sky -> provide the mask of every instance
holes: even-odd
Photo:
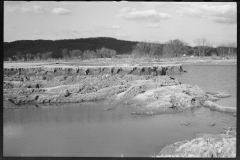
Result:
[[[206,38],[214,47],[222,43],[237,43],[237,4],[234,2],[143,2],[129,2],[125,1],[117,2],[77,2],[63,1],[59,2],[55,1],[33,1],[29,2],[25,1],[4,1],[4,42],[10,42],[18,40],[28,40],[45,39],[49,40],[70,39],[97,37],[111,37],[123,40],[138,41],[157,42],[164,43],[170,40],[179,39],[187,43],[191,46],[196,46],[196,38]]]

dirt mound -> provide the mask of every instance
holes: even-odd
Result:
[[[221,158],[225,157],[228,158],[232,157],[236,157],[236,135],[232,134],[232,130],[228,128],[228,129],[225,130],[223,134],[203,134],[202,136],[189,141],[187,140],[179,142],[173,143],[175,144],[168,145],[162,149],[160,153],[156,156],[159,157],[207,157],[211,158],[216,157]],[[230,133],[231,130],[231,135]]]

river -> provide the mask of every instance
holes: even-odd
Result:
[[[177,141],[194,138],[199,133],[219,133],[223,131],[223,127],[232,126],[236,126],[236,117],[228,114],[210,110],[203,107],[195,109],[190,109],[178,114],[169,114],[152,116],[132,115],[130,106],[126,105],[119,106],[112,110],[105,111],[105,102],[92,103],[48,105],[40,107],[32,105],[26,108],[21,109],[5,110],[3,116],[3,156],[57,156],[102,157],[122,157],[148,157],[158,153],[165,145],[173,143]],[[192,85],[197,85],[205,91],[218,91],[230,93],[232,96],[219,101],[218,103],[227,106],[236,107],[236,65],[234,66],[182,66],[188,73],[180,75],[174,75],[180,82]],[[180,125],[181,121],[189,121],[191,125],[187,126]],[[212,127],[208,125],[213,122],[217,124]]]
[[[182,67],[187,71],[187,74],[178,75],[174,75],[173,77],[178,79],[180,82],[194,86],[194,85],[198,85],[202,90],[206,92],[210,91],[219,92],[225,92],[231,94],[231,97],[227,98],[221,99],[215,103],[230,107],[236,107],[237,105],[237,74],[237,66],[235,65],[186,65]]]

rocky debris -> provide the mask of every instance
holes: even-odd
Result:
[[[188,85],[182,84],[180,85],[168,86],[164,87],[156,88],[153,93],[152,96],[148,96],[150,97],[145,100],[150,102],[146,107],[158,108],[160,107],[173,108],[184,109],[192,107],[201,106],[199,100],[196,98],[203,96],[202,92],[194,91],[195,88]],[[192,93],[195,92],[194,94]],[[196,94],[199,93],[201,94]]]
[[[4,68],[4,74],[13,76],[17,76],[21,75],[26,76],[31,75],[29,76],[35,75],[44,77],[44,79],[48,79],[49,80],[53,78],[54,76],[59,75],[65,76],[88,75],[100,75],[109,74],[113,75],[117,74],[126,75],[130,74],[139,75],[162,75],[178,73],[182,73],[183,70],[181,66],[176,64],[174,65],[166,65],[144,66],[128,66],[130,65],[124,66],[72,66],[68,66],[60,68],[60,67],[55,66],[49,67],[27,68]]]
[[[212,122],[212,123],[209,124],[209,126],[213,127],[213,126],[217,125],[216,124]]]
[[[31,103],[38,99],[39,96],[34,94],[27,96],[15,96],[11,98],[8,98],[8,101],[13,103],[17,105],[19,105],[25,103]]]
[[[208,100],[204,102],[203,105],[205,107],[207,107],[211,109],[212,110],[220,111],[234,114],[235,112],[236,114],[236,108],[231,107],[227,107],[220,105],[217,104],[211,101]]]
[[[15,95],[20,94],[25,95],[29,95],[35,93],[43,93],[47,90],[40,88],[24,88],[22,89],[17,89],[7,90],[9,91],[5,90],[4,89],[4,94]]]
[[[136,104],[132,104],[131,107],[138,107],[138,105]]]
[[[30,82],[24,84],[20,87],[23,88],[41,88],[42,87],[41,84],[37,83],[28,83]]]
[[[168,101],[170,100],[164,99],[160,99],[162,100],[158,100],[147,105],[146,108],[171,108],[172,107],[172,103],[170,102]]]
[[[229,135],[236,136],[236,127],[226,127],[222,128],[225,130],[221,133]]]
[[[206,92],[207,94],[217,98],[225,98],[230,97],[230,94],[229,94],[222,92]]]
[[[203,91],[203,90],[196,85],[197,86],[191,87],[187,86],[187,88],[186,93],[190,95],[190,96],[199,97],[203,97],[207,94],[204,92]]]
[[[131,112],[131,114],[140,115],[153,116],[154,114],[154,112],[152,111],[149,111],[145,112]]]
[[[230,112],[234,114],[236,110],[218,105],[213,102],[223,97],[229,96],[229,94],[217,92],[204,92],[197,86],[191,86],[186,84],[182,84],[177,80],[162,72],[178,72],[174,68],[170,68],[166,66],[159,67],[157,66],[148,67],[144,66],[124,66],[120,67],[102,67],[98,68],[94,67],[72,68],[67,68],[63,69],[53,68],[48,69],[44,68],[40,68],[29,70],[22,69],[15,71],[14,69],[5,71],[10,74],[4,77],[10,80],[11,74],[9,73],[15,73],[11,76],[25,77],[26,81],[5,81],[4,84],[5,88],[4,93],[5,100],[12,102],[15,104],[34,103],[71,102],[79,102],[105,100],[110,105],[120,104],[126,101],[130,102],[136,100],[137,107],[131,107],[135,113],[151,115],[152,111],[154,115],[158,114],[177,113],[187,108],[204,106],[216,110]],[[40,95],[36,99],[29,96],[36,94]],[[40,76],[47,77],[43,80],[39,80]],[[160,72],[156,74],[148,74],[150,73]],[[81,74],[82,70],[85,74]],[[23,75],[27,73],[30,75]],[[155,76],[159,74],[162,76]]]
[[[207,95],[208,100],[212,101],[216,101],[220,99],[216,97],[208,94]]]
[[[178,113],[187,108],[196,107],[204,105],[212,109],[229,112],[233,112],[234,109],[221,107],[209,100],[205,93],[197,86],[192,87],[192,86],[184,84],[180,84],[174,79],[172,79],[168,76],[163,76],[159,77],[153,76],[143,76],[127,75],[121,78],[116,75],[103,79],[99,76],[78,77],[77,81],[72,80],[71,84],[48,88],[24,88],[27,87],[39,87],[39,84],[46,86],[48,85],[43,82],[37,82],[28,83],[20,90],[10,89],[3,91],[7,99],[15,104],[32,103],[73,102],[95,101],[102,100],[109,101],[108,105],[119,104],[126,101],[130,101],[136,97],[141,101],[141,107],[135,107],[134,113],[151,115],[149,111],[154,112],[154,115],[172,113]],[[169,81],[175,84],[170,86],[162,86],[162,81]],[[36,99],[28,95],[39,93],[39,97]],[[12,95],[9,93],[13,93],[21,95]]]
[[[135,106],[131,106],[132,114],[141,115],[149,115],[153,116],[154,115],[169,114],[173,114],[178,113],[183,111],[177,108],[171,108],[168,106],[159,106],[155,104],[151,105],[153,106],[149,106],[147,105],[146,107],[146,104],[142,104],[140,105]],[[155,101],[154,103],[156,103]],[[160,105],[162,105],[161,103]]]
[[[221,134],[203,134],[203,136],[195,138],[195,139],[189,141],[187,140],[179,142],[177,142],[173,144],[165,146],[156,157],[205,157],[214,158],[212,157],[225,158],[236,157],[236,133],[234,136],[234,132],[233,130],[231,135],[230,131],[231,132],[230,130],[226,130]]]
[[[23,85],[23,82],[19,81],[4,81],[3,84],[3,88],[6,89],[19,88]]]
[[[185,126],[189,126],[191,124],[187,121],[181,121],[181,125]]]
[[[142,92],[156,87],[156,85],[152,82],[154,81],[148,80],[139,80],[134,82],[136,82],[134,85],[132,82],[132,84],[120,98],[120,100],[129,99],[135,97],[137,94],[142,93]]]
[[[113,109],[115,108],[113,107],[109,108],[105,108],[104,111],[114,110]]]
[[[182,109],[187,107],[191,107],[192,105],[192,100],[194,99],[195,102],[195,99],[188,95],[181,92],[180,93],[176,93],[172,94],[170,98],[171,98],[171,100],[173,107],[175,107],[182,108]]]
[[[151,78],[157,85],[157,87],[166,86],[170,86],[177,85],[181,84],[178,80],[174,79],[169,76],[164,76],[158,77],[160,76],[156,76]]]
[[[71,93],[67,90],[64,90],[64,95],[62,96],[68,97],[70,94]]]

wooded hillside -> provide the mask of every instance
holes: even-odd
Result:
[[[18,52],[20,52],[24,55],[28,53],[35,55],[38,53],[41,53],[52,52],[52,58],[62,58],[62,51],[63,49],[74,50],[82,50],[80,51],[91,50],[96,51],[97,49],[106,48],[116,50],[117,54],[121,54],[125,53],[130,55],[133,49],[133,47],[139,42],[120,40],[113,38],[104,37],[101,37],[97,38],[88,38],[76,39],[52,40],[23,40],[11,42],[4,42],[4,59],[6,59],[13,56]]]

